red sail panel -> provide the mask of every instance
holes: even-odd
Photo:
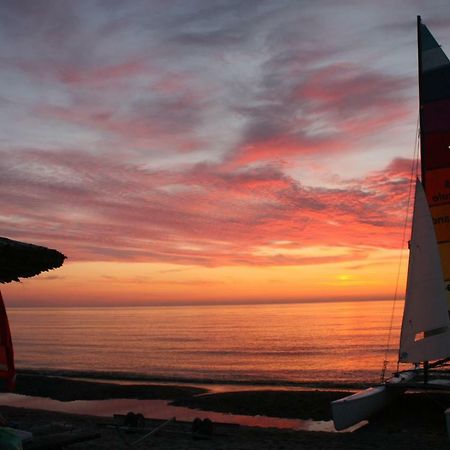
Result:
[[[427,173],[430,170],[449,167],[450,165],[450,131],[445,131],[443,132],[431,132],[425,133],[422,139],[423,147],[427,149],[426,165],[427,171],[424,175],[431,175]],[[432,178],[432,176],[428,176],[428,178]]]
[[[449,125],[448,118],[450,115],[450,99],[445,99],[440,101],[436,101],[431,103],[424,104],[422,108],[422,126],[424,130],[427,130],[427,133],[440,132],[449,130]]]
[[[419,34],[420,38],[420,98],[421,134],[422,179],[424,183],[425,191],[430,208],[440,252],[441,262],[445,282],[449,289],[449,310],[450,308],[450,62],[442,49],[438,44],[425,25],[420,24]]]
[[[0,380],[3,380],[6,390],[10,391],[14,390],[15,385],[16,373],[14,363],[14,357],[13,348],[9,325],[5,307],[3,301],[2,296],[0,291]]]

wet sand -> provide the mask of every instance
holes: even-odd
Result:
[[[188,385],[144,384],[117,384],[110,382],[87,381],[69,378],[40,375],[25,374],[19,373],[17,377],[15,393],[24,395],[46,397],[56,400],[64,401],[85,400],[98,400],[124,398],[135,399],[180,399],[207,392],[205,389],[194,387]]]
[[[146,441],[148,447],[160,449],[309,449],[392,449],[450,449],[445,427],[444,411],[450,404],[450,397],[440,394],[406,394],[371,421],[369,425],[351,433],[329,433],[215,425],[213,435],[209,438],[200,439],[191,433],[191,423],[175,423],[167,426]],[[59,400],[125,398],[170,399],[176,404],[204,410],[278,417],[323,420],[330,420],[330,401],[345,396],[346,392],[320,391],[280,391],[276,390],[228,392],[194,396],[205,391],[192,386],[144,385],[121,385],[29,375],[18,375],[17,393],[55,398]],[[100,433],[101,439],[73,445],[68,448],[77,449],[114,449],[127,448],[121,436],[113,426],[113,419],[11,407],[0,406],[0,413],[20,428],[33,431],[37,437],[40,432],[65,432],[82,429]],[[162,423],[159,419],[146,422],[145,428],[152,428]],[[125,439],[133,441],[143,434],[125,434]]]

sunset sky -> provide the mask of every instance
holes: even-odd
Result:
[[[393,298],[397,274],[417,121],[416,14],[420,14],[446,52],[450,50],[450,6],[448,1],[260,0],[189,0],[69,1],[3,0],[0,4],[0,236],[56,248],[69,257],[62,269],[1,288],[7,305],[121,305],[385,298]],[[403,262],[401,280],[403,289],[406,266]]]

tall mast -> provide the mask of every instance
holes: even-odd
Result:
[[[422,103],[423,105],[422,96],[422,57],[421,22],[421,17],[419,14],[417,17],[417,31],[418,53],[418,74],[419,96],[419,131],[421,162],[421,178],[422,184],[425,189],[425,158],[423,144],[423,139],[422,132],[423,128],[422,117]]]
[[[423,130],[422,115],[422,100],[422,50],[421,27],[421,17],[419,14],[417,17],[417,31],[418,53],[418,75],[419,97],[419,134],[420,144],[421,166],[421,179],[423,188],[425,189],[425,156],[424,152],[422,130]],[[429,361],[423,361],[423,380],[426,385],[428,381]]]

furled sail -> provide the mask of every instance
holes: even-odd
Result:
[[[417,179],[416,187],[408,272],[407,286],[400,344],[399,358],[400,362],[418,362],[441,359],[450,355],[450,340],[449,317],[447,310],[447,296],[444,286],[439,250],[430,211],[421,182]]]
[[[433,221],[440,254],[441,264],[447,295],[448,309],[450,309],[450,61],[425,25],[421,23],[419,17],[418,24],[419,52],[419,82],[421,145],[422,179]]]

